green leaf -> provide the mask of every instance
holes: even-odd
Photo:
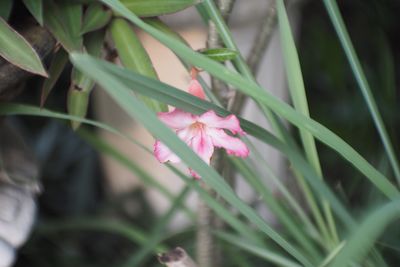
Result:
[[[159,140],[174,151],[179,158],[198,173],[204,182],[219,193],[221,197],[234,207],[244,216],[291,255],[298,260],[305,266],[313,266],[303,254],[301,253],[270,226],[251,208],[236,196],[229,186],[217,172],[208,165],[196,154],[165,125],[159,121],[156,115],[137,99],[133,98],[129,88],[116,78],[97,61],[88,55],[73,53],[71,56],[71,60],[76,67],[98,82],[101,86],[127,113],[139,122],[151,133]],[[102,64],[107,65],[107,63]]]
[[[76,90],[75,88],[71,87],[68,92],[68,97],[67,101],[68,113],[73,116],[78,117],[82,117],[82,118],[86,116],[88,104],[89,102],[89,93],[85,91]],[[71,123],[73,130],[77,130],[80,125],[80,121],[72,120]]]
[[[173,30],[161,20],[159,18],[155,17],[153,18],[145,18],[144,21],[155,28],[175,39],[187,45],[188,46],[190,46],[188,42],[178,33]]]
[[[395,200],[384,205],[369,215],[351,235],[344,247],[340,251],[329,266],[330,267],[344,267],[358,263],[361,263],[362,260],[388,225],[394,221],[400,219],[400,200]]]
[[[383,194],[390,198],[397,198],[400,194],[394,185],[388,181],[388,179],[378,171],[369,163],[356,151],[342,139],[331,131],[317,122],[295,111],[287,104],[278,99],[266,90],[263,89],[253,82],[241,76],[218,63],[211,60],[206,57],[195,52],[179,42],[145,23],[117,1],[113,0],[102,0],[102,2],[110,6],[115,11],[122,15],[163,43],[185,60],[207,71],[217,78],[233,86],[244,93],[250,96],[301,129],[307,129],[313,136],[338,152],[344,158],[348,161],[370,180]]]
[[[95,85],[94,81],[81,72],[74,68],[73,67],[71,78],[71,83],[68,94],[67,107],[69,114],[82,118],[86,116],[89,103],[89,97],[91,92]],[[105,35],[105,31],[95,31],[97,32],[92,32],[85,35],[84,42],[85,48],[88,53],[96,57],[100,57],[104,41]],[[71,123],[72,127],[74,130],[78,129],[80,125],[80,121],[73,120]]]
[[[46,71],[38,55],[31,45],[19,34],[12,28],[0,17],[0,56],[4,58],[11,63],[29,72],[41,75],[47,77]]]
[[[120,18],[116,18],[111,21],[110,29],[111,35],[121,61],[124,66],[133,71],[152,78],[158,78],[157,74],[154,68],[150,58],[133,29],[131,24],[124,19]],[[153,110],[157,112],[162,111],[166,111],[167,107],[166,105],[153,100],[146,97],[141,97],[141,100],[149,107]]]
[[[49,71],[49,76],[46,80],[45,78],[41,91],[41,101],[40,106],[43,107],[46,100],[48,96],[52,90],[57,81],[66,65],[68,61],[68,55],[64,49],[60,48],[54,55],[50,64]]]
[[[231,60],[237,57],[238,53],[238,52],[231,49],[225,48],[211,48],[213,49],[208,49],[200,50],[199,52],[204,55],[213,60],[217,61],[222,62],[226,61]]]
[[[171,192],[155,178],[152,176],[138,164],[130,159],[129,156],[125,155],[104,140],[96,134],[92,133],[87,130],[80,128],[77,132],[81,138],[82,138],[95,149],[99,152],[109,157],[117,162],[129,170],[137,176],[146,186],[151,187],[157,190],[172,203],[174,202],[176,196]],[[189,219],[194,220],[195,218],[194,213],[187,207],[182,202],[181,208],[185,212]],[[146,150],[146,152],[151,153],[150,151]],[[135,145],[139,145],[136,142]]]
[[[167,227],[171,220],[177,212],[180,205],[186,200],[188,193],[190,193],[190,187],[186,185],[176,197],[169,210],[158,219],[156,225],[152,227],[151,233],[145,245],[144,245],[127,260],[125,262],[122,266],[130,267],[133,266],[143,266],[143,261],[150,256],[149,254],[156,249],[157,245],[165,238],[166,234]],[[158,253],[163,252],[159,250]]]
[[[82,38],[80,32],[81,28],[82,12],[82,6],[65,0],[61,2],[54,2],[54,0],[45,0],[44,3],[44,24],[52,33],[61,44],[68,52],[75,51],[81,51],[82,47]]]
[[[285,257],[283,257],[270,249],[264,249],[247,242],[241,238],[230,234],[219,231],[215,233],[217,237],[224,241],[229,243],[236,247],[238,247],[252,254],[262,258],[266,260],[279,266],[290,267],[302,267],[299,264],[290,260]]]
[[[286,12],[284,2],[281,0],[277,0],[277,9],[283,56],[284,60],[287,79],[290,91],[291,98],[295,108],[297,111],[305,116],[310,117],[306,93],[298,55],[294,40],[291,31],[288,17]],[[322,177],[322,171],[314,138],[312,134],[305,129],[300,129],[300,135],[307,159],[320,177]],[[319,224],[321,231],[325,236],[326,241],[329,242],[331,238],[334,245],[338,242],[338,238],[335,224],[331,210],[327,202],[323,201],[323,207],[325,214],[325,216],[328,222],[330,233],[326,233],[325,227],[320,222]]]
[[[23,0],[24,3],[26,7],[34,17],[39,23],[39,24],[43,26],[43,4],[42,0]]]
[[[81,31],[81,34],[83,34],[100,29],[106,25],[110,20],[112,16],[112,12],[108,9],[104,9],[102,5],[97,3],[92,3],[87,9],[85,12]]]
[[[180,11],[196,4],[200,2],[199,0],[121,0],[120,2],[126,6],[127,8],[138,16],[143,17],[153,17],[176,12]]]
[[[11,13],[13,5],[13,0],[3,0],[1,1],[0,2],[0,17],[7,21]]]
[[[87,219],[83,219],[60,221],[53,221],[41,224],[38,225],[38,232],[42,234],[64,231],[81,230],[79,231],[85,230],[105,232],[114,234],[122,236],[128,240],[136,244],[143,245],[147,244],[148,237],[143,230],[137,228],[131,224],[128,225],[124,223],[116,221],[106,220],[99,218],[91,218]],[[158,246],[157,250],[164,250],[167,249],[163,246]]]
[[[341,43],[352,70],[372,117],[389,159],[399,186],[400,184],[400,169],[399,162],[390,139],[386,128],[373,95],[369,84],[356,53],[340,12],[335,0],[324,0],[325,6],[329,14],[331,20],[339,37]]]

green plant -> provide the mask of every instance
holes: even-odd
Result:
[[[365,75],[350,39],[335,0],[324,0],[325,5],[372,117],[392,171],[383,173],[334,132],[311,118],[300,62],[283,0],[276,0],[277,20],[292,106],[276,98],[258,84],[255,77],[237,47],[225,21],[214,1],[173,0],[145,0],[49,1],[23,1],[38,23],[47,27],[61,45],[53,55],[42,92],[42,107],[69,59],[73,65],[68,100],[68,114],[52,111],[34,106],[11,103],[0,103],[0,115],[24,115],[50,117],[71,121],[78,134],[100,152],[112,157],[138,175],[147,186],[156,188],[171,201],[171,209],[148,231],[108,222],[88,220],[47,226],[52,231],[56,229],[89,229],[116,232],[139,244],[140,248],[125,264],[129,266],[140,266],[150,253],[164,251],[163,240],[171,237],[163,231],[174,213],[182,209],[191,220],[196,216],[184,206],[185,198],[190,190],[197,191],[202,199],[228,226],[212,232],[222,243],[223,254],[234,254],[233,249],[247,251],[235,261],[248,262],[248,266],[266,261],[273,266],[386,266],[390,264],[375,245],[386,228],[400,216],[399,195],[399,163],[394,148]],[[242,138],[250,146],[251,156],[248,160],[222,156],[221,163],[209,166],[156,117],[155,111],[166,111],[166,104],[194,114],[202,114],[210,109],[222,117],[232,114],[232,107],[216,92],[202,83],[211,102],[197,98],[159,81],[150,59],[132,27],[134,26],[147,32],[176,54],[186,66],[200,68],[217,80],[230,86],[248,98],[253,99],[274,128],[271,132],[247,120],[239,118],[242,127],[248,134],[277,149],[286,159],[306,201],[306,206],[298,205],[288,188],[269,168],[270,164],[257,155],[261,153],[247,137]],[[82,123],[105,129],[140,146],[140,141],[134,140],[107,125],[85,118],[91,92],[96,84],[113,98],[126,113],[140,123],[157,139],[161,140],[185,163],[202,177],[200,181],[193,180],[172,166],[166,165],[188,184],[177,198],[136,164],[95,135],[83,129],[78,130]],[[352,209],[329,183],[321,165],[316,140],[326,145],[352,165],[378,194],[383,203],[375,207],[365,219],[354,216]],[[194,5],[205,21],[212,21],[224,48],[193,51],[184,40],[159,19],[147,18],[175,12]],[[38,56],[25,40],[1,19],[0,24],[0,55],[12,63],[30,72],[46,76],[46,71]],[[263,202],[276,216],[282,228],[276,229],[262,219],[255,208],[241,200],[227,180],[235,172],[241,174],[247,182],[262,198]],[[122,68],[102,59],[101,48],[106,43],[106,32],[110,34],[122,63]],[[284,197],[276,199],[262,178],[269,175]],[[224,200],[224,205],[214,197],[210,190],[201,187],[203,182]],[[254,162],[265,165],[267,174],[254,168]],[[212,167],[229,167],[229,173]],[[286,129],[283,122],[291,124],[293,130]],[[228,259],[220,266],[232,266]],[[248,260],[255,255],[261,260]],[[152,153],[145,147],[142,153]],[[232,65],[220,63],[228,60]],[[7,19],[7,11],[2,15]],[[296,138],[299,133],[299,143]]]

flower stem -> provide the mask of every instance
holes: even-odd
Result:
[[[220,266],[222,258],[220,248],[216,246],[211,231],[212,229],[216,230],[224,228],[223,222],[218,218],[204,202],[200,198],[198,206],[198,216],[197,245],[196,243],[197,260],[199,267],[203,267]],[[211,77],[211,87],[214,93],[223,106],[227,107],[229,101],[232,96],[230,93],[231,91],[228,86],[215,78]],[[210,20],[207,44],[207,48],[216,48],[221,46],[221,41],[216,26],[212,20]],[[225,21],[229,20],[229,15],[236,0],[218,0],[218,7],[222,16]],[[227,163],[220,151],[216,151],[212,159],[211,165],[222,175]],[[208,191],[208,193],[217,197],[217,193],[203,183],[203,188]],[[232,183],[229,180],[228,183]]]

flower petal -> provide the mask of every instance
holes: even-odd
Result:
[[[159,161],[162,163],[164,163],[168,161],[175,163],[176,163],[180,162],[180,158],[171,151],[168,147],[158,140],[157,139],[154,145],[154,154],[158,161]]]
[[[219,116],[212,110],[210,110],[199,117],[198,121],[203,123],[207,125],[207,127],[217,128],[221,128],[226,129],[230,131],[234,134],[238,133],[242,135],[246,133],[241,129],[239,120],[238,120],[236,116],[232,114],[224,118]]]
[[[202,87],[198,81],[197,79],[192,79],[188,87],[188,92],[193,95],[198,97],[199,98],[204,100],[205,99],[205,95],[204,91]]]
[[[190,143],[190,146],[193,150],[196,153],[208,164],[210,164],[210,159],[214,151],[214,148],[213,143],[211,137],[206,134],[204,130],[198,132],[198,134],[193,137]]]
[[[195,116],[190,113],[183,111],[179,109],[176,108],[170,112],[160,112],[157,114],[158,118],[168,126],[171,128],[176,129],[180,129],[188,127],[191,124],[195,122],[196,116]]]
[[[238,138],[230,136],[223,131],[225,130],[219,129],[208,128],[207,130],[207,134],[211,137],[213,145],[217,147],[220,147],[225,148],[228,154],[237,156],[238,157],[247,157],[249,154],[249,150],[247,147],[245,143]]]

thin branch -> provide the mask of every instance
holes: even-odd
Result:
[[[251,51],[247,60],[247,63],[252,73],[256,76],[263,58],[265,54],[265,52],[269,45],[276,25],[277,20],[276,7],[275,1],[272,1],[268,7],[264,16],[265,20],[261,23],[252,47]],[[237,91],[233,99],[229,104],[229,110],[233,112],[231,113],[238,114],[241,112],[246,99],[245,95]]]
[[[211,230],[217,227],[221,228],[223,224],[220,221],[206,204],[200,199],[198,205],[197,234],[196,255],[199,266],[204,267],[219,266],[221,259],[219,248],[216,246]],[[220,102],[226,107],[232,96],[231,92],[228,86],[222,82],[211,77],[211,87]],[[210,19],[209,24],[209,28],[207,44],[207,48],[216,48],[221,46],[221,41],[215,24]],[[218,4],[221,14],[225,21],[227,21],[236,0],[219,0]],[[211,164],[218,172],[222,174],[225,167],[223,155],[217,150],[214,154]],[[210,188],[203,183],[204,189],[208,191],[208,193],[217,197],[217,194]]]

